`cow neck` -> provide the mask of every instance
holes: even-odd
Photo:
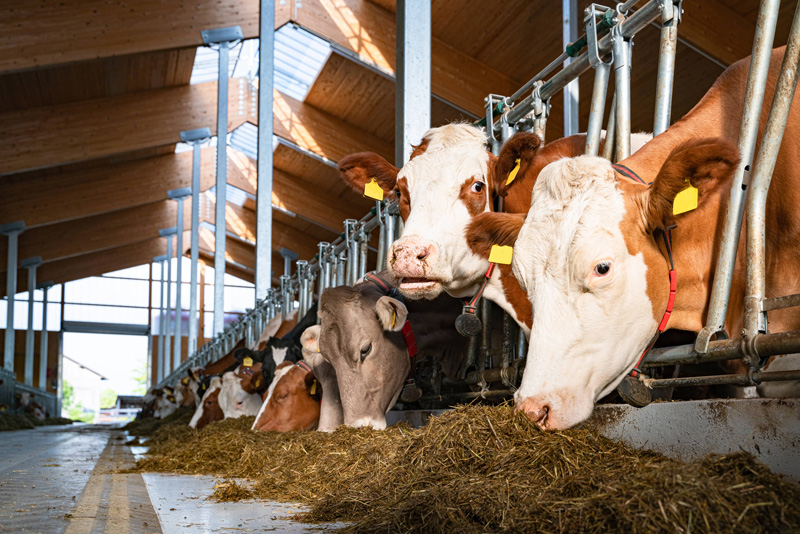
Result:
[[[637,379],[643,374],[639,367],[646,355],[653,347],[661,333],[665,331],[670,318],[673,311],[677,292],[677,276],[673,256],[671,231],[674,226],[668,226],[662,230],[663,237],[666,249],[667,257],[669,264],[669,292],[668,301],[663,315],[656,332],[631,371],[629,375]]]
[[[418,350],[411,322],[407,318],[401,330],[406,346],[411,365],[406,382],[411,385],[414,381],[414,375]],[[371,282],[382,291],[385,295],[404,303],[404,299],[397,289],[391,286],[374,272],[370,272],[365,275],[365,279]]]

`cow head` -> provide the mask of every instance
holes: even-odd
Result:
[[[304,361],[310,366],[316,378],[322,386],[324,394],[321,400],[319,421],[317,427],[317,431],[331,432],[343,423],[343,414],[338,384],[334,368],[322,355],[319,348],[320,326],[315,325],[306,329],[301,338]]]
[[[261,405],[261,398],[259,394],[247,392],[243,387],[243,378],[234,372],[227,372],[222,375],[222,383],[219,395],[219,404],[226,419],[257,414]]]
[[[253,425],[252,430],[288,432],[289,431],[308,430],[315,428],[320,417],[320,399],[322,395],[322,389],[313,373],[303,366],[289,362],[282,362],[276,370],[275,377],[267,392],[265,399]]]
[[[535,184],[532,206],[516,241],[512,270],[531,300],[534,311],[527,361],[521,386],[515,395],[516,405],[543,429],[564,429],[588,419],[595,401],[613,390],[634,365],[652,338],[666,308],[669,291],[668,262],[661,235],[665,227],[676,221],[680,228],[672,235],[713,234],[715,227],[691,228],[703,210],[714,210],[738,160],[737,148],[722,139],[693,140],[676,148],[667,158],[650,188],[618,179],[607,159],[587,156],[559,160],[545,167]],[[684,215],[673,216],[673,200],[689,183],[699,189],[699,209]],[[678,269],[678,303],[681,298],[681,273]],[[682,251],[674,244],[673,255],[680,260]]]
[[[402,235],[389,250],[389,264],[392,275],[401,280],[399,288],[404,297],[415,299],[433,299],[444,290],[454,297],[464,297],[474,294],[488,266],[486,258],[476,255],[466,243],[465,229],[475,215],[492,210],[492,196],[504,196],[532,173],[534,160],[539,144],[539,138],[532,134],[520,133],[507,142],[498,159],[485,149],[487,140],[483,130],[466,124],[451,124],[429,130],[404,167],[399,170],[376,154],[362,153],[346,157],[339,164],[340,176],[358,192],[363,192],[365,184],[374,178],[384,191],[398,196],[400,214],[405,224]],[[519,159],[521,164],[516,179],[509,184],[508,177]]]
[[[367,282],[353,287],[343,286],[326,289],[321,296],[319,311],[321,319],[319,339],[319,348],[323,357],[333,365],[338,384],[343,411],[344,424],[350,426],[370,426],[381,429],[386,427],[385,415],[399,396],[410,366],[406,345],[400,332],[407,318],[407,308],[399,300],[386,296],[373,283]]]
[[[200,430],[209,423],[214,421],[223,420],[224,416],[219,403],[219,396],[222,384],[221,378],[216,376],[211,379],[195,412],[189,424],[190,427]]]

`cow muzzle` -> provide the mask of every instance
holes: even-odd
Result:
[[[395,242],[391,247],[389,253],[389,266],[394,277],[400,280],[399,290],[405,295],[412,296],[416,294],[423,295],[430,293],[439,293],[441,289],[441,282],[433,274],[433,267],[438,257],[437,249],[433,244],[422,239],[417,236],[410,236]]]

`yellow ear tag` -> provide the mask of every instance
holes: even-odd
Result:
[[[673,215],[677,215],[694,210],[698,205],[698,189],[694,187],[690,184],[687,188],[681,191],[675,196],[673,204]]]
[[[243,366],[247,367],[251,367],[253,366],[253,362],[252,358],[248,357],[245,357],[243,361]]]
[[[189,379],[188,377],[184,377],[181,381],[182,384],[184,385],[188,385],[189,381]]]
[[[379,201],[383,200],[384,195],[383,191],[374,178],[372,178],[369,182],[365,184],[364,191],[364,196],[367,197],[372,198]]]
[[[520,158],[516,159],[516,165],[509,174],[506,183],[506,185],[508,185],[515,179],[520,168],[521,162]]]
[[[393,313],[391,322],[391,326],[392,330],[395,326],[396,322],[396,311],[393,311]]]
[[[496,244],[492,246],[489,257],[489,262],[497,264],[511,264],[513,256],[513,247],[509,246],[502,246]]]
[[[316,392],[317,386],[317,382],[315,379],[312,383],[312,385],[310,391],[310,395],[314,395]]]

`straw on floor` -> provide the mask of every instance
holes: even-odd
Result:
[[[217,496],[226,500],[255,497],[272,500],[302,502],[311,507],[302,519],[311,522],[344,521],[348,532],[778,532],[800,527],[800,487],[772,473],[746,453],[710,457],[694,462],[675,461],[657,453],[635,449],[588,429],[541,433],[526,417],[508,407],[463,406],[436,418],[419,430],[401,424],[383,431],[342,428],[331,434],[311,432],[267,433],[249,431],[253,417],[214,423],[199,432],[182,425],[166,425],[155,432],[149,456],[138,463],[137,470],[214,475],[223,479],[247,478],[254,482],[252,489],[228,480],[217,488]]]

